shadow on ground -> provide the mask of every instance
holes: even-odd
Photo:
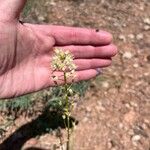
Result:
[[[50,111],[49,109],[45,109],[45,111],[39,116],[34,120],[33,121],[26,124],[22,126],[18,129],[11,135],[1,144],[0,145],[0,150],[21,150],[24,144],[30,139],[44,134],[57,129],[60,128],[65,128],[64,123],[64,121],[62,117],[62,114],[55,111]],[[72,127],[71,124],[71,122],[76,122],[74,123],[78,124],[78,120],[77,122],[72,116],[70,119],[70,127]],[[31,147],[25,150],[41,150],[43,149],[36,148]]]

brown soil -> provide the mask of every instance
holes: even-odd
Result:
[[[114,36],[114,43],[118,45],[119,53],[113,60],[112,67],[105,69],[103,75],[92,82],[91,88],[87,93],[83,101],[78,105],[74,114],[75,118],[79,121],[74,133],[74,140],[73,144],[74,150],[150,150],[150,53],[149,49],[150,45],[150,1],[148,0],[100,0],[37,0],[35,10],[33,7],[31,12],[24,20],[35,23],[48,23],[62,25],[77,26],[90,28],[103,29],[111,32]],[[54,144],[58,144],[59,142],[55,135],[45,134],[38,137],[29,138],[28,141],[24,141],[23,150],[39,149],[52,150],[54,149]],[[30,121],[32,119],[20,117],[18,120],[16,120],[18,127]],[[19,150],[16,145],[19,143],[14,143],[10,150]],[[9,135],[19,128],[14,127],[11,127]],[[22,137],[21,133],[16,135],[17,138]],[[1,145],[4,145],[3,140]]]

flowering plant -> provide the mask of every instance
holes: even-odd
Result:
[[[75,74],[75,69],[77,68],[73,61],[74,57],[73,56],[69,51],[65,51],[61,49],[55,49],[54,51],[54,55],[52,59],[52,66],[51,66],[53,71],[52,76],[52,78],[55,84],[56,84],[60,81],[64,83],[63,90],[63,94],[59,105],[62,105],[63,107],[62,117],[64,121],[64,123],[67,133],[67,141],[66,150],[70,150],[70,145],[71,127],[74,127],[74,123],[73,121],[72,123],[70,119],[72,110],[74,107],[74,96],[77,94],[73,91],[72,86],[72,84],[68,84],[69,81],[70,83],[70,78],[73,82],[74,80],[76,75]],[[63,146],[62,141],[61,144],[60,142],[62,150],[64,149]],[[60,72],[63,74],[58,74],[55,72]],[[71,126],[70,124],[71,122]]]

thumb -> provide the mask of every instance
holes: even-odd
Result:
[[[27,0],[0,0],[0,19],[5,20],[11,21],[15,19],[18,19],[23,8]]]

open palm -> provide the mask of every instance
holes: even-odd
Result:
[[[0,86],[0,98],[7,98],[14,97],[29,93],[43,89],[50,86],[55,86],[51,78],[51,73],[50,64],[53,53],[53,49],[56,47],[60,47],[71,51],[75,57],[75,62],[78,67],[76,73],[77,75],[75,81],[87,80],[96,76],[98,72],[94,69],[109,66],[111,63],[111,57],[115,55],[117,51],[115,46],[111,42],[111,36],[109,33],[102,31],[96,32],[95,30],[78,28],[67,27],[59,26],[43,25],[21,24],[18,20],[20,12],[23,7],[25,3],[25,0],[5,0],[4,2],[0,1],[0,14],[2,14],[3,10],[7,8],[11,8],[2,15],[0,15]],[[11,10],[11,13],[8,11]]]

